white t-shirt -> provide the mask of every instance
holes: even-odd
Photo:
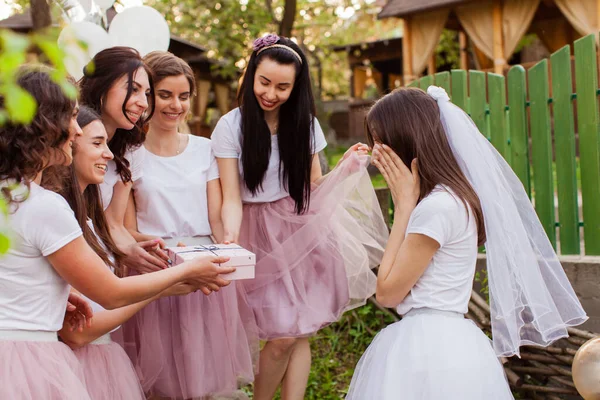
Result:
[[[83,234],[69,205],[60,195],[42,188],[31,182],[29,197],[23,202],[19,204],[17,210],[8,217],[13,236],[10,249],[7,254],[0,256],[0,330],[19,330],[56,332],[62,328],[70,286],[55,270],[46,258]]]
[[[209,236],[211,232],[208,216],[207,182],[219,178],[218,167],[211,148],[211,141],[205,138],[190,135],[188,144],[184,151],[178,155],[170,157],[162,157],[149,152],[143,145],[133,154],[144,153],[142,166],[144,170],[144,176],[134,182],[134,193],[136,204],[137,224],[140,232],[165,238],[178,237]]]
[[[433,192],[420,202],[411,215],[408,225],[406,234],[423,234],[437,241],[441,245],[423,274],[400,305],[397,306],[397,312],[402,315],[414,308],[429,308],[446,311],[452,311],[465,314],[468,310],[468,304],[471,294],[477,255],[477,228],[474,215],[469,213],[460,199],[438,185]]]
[[[114,187],[117,182],[121,180],[121,176],[116,172],[116,164],[113,160],[109,160],[107,166],[107,171],[104,178],[104,182],[99,185],[102,201],[103,208],[106,210],[110,204],[113,194]],[[130,167],[132,181],[134,182],[143,176],[143,171],[142,167],[144,154],[134,150],[133,152],[129,150],[125,152],[124,156],[129,162],[129,169]]]
[[[243,177],[243,167],[241,158],[242,148],[241,113],[238,107],[225,115],[219,120],[211,136],[214,154],[219,158],[237,158],[241,177]],[[254,197],[243,182],[241,182],[241,196],[243,202],[254,203],[272,202],[288,196],[289,194],[281,180],[280,173],[280,160],[277,135],[271,135],[271,152],[268,167],[262,183],[262,192],[257,193]],[[327,145],[324,134],[316,117],[313,123],[313,155],[323,150]]]

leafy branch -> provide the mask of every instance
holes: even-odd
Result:
[[[68,75],[63,61],[65,55],[58,46],[54,31],[40,31],[25,35],[15,33],[9,30],[0,30],[0,100],[0,127],[8,122],[16,124],[30,124],[35,116],[37,109],[37,104],[33,96],[17,84],[18,75],[22,65],[26,64],[28,56],[34,50],[39,53],[39,61],[51,66],[50,75],[53,81],[57,83],[70,98],[76,98],[77,91],[74,85],[67,80]],[[10,233],[8,223],[9,208],[4,198],[0,195],[0,254],[6,253],[10,245]]]

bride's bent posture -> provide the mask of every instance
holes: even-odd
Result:
[[[373,150],[373,162],[381,171],[391,190],[395,206],[394,223],[378,274],[376,295],[379,302],[388,307],[395,307],[403,319],[380,332],[360,360],[353,376],[347,399],[410,400],[504,400],[513,398],[498,357],[519,354],[520,345],[533,344],[545,346],[567,334],[567,327],[584,322],[587,318],[576,296],[520,182],[507,164],[461,109],[452,104],[443,88],[430,87],[427,93],[419,89],[402,89],[385,96],[374,105],[367,116],[367,131]],[[467,311],[474,277],[478,246],[486,245],[493,342],[464,315]]]

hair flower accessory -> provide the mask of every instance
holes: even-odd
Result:
[[[284,49],[292,53],[296,57],[300,64],[304,63],[303,62],[302,58],[298,52],[288,45],[281,42],[281,38],[275,34],[269,34],[265,36],[257,39],[253,43],[253,49],[257,56],[263,52],[263,51],[274,48],[279,48]]]
[[[270,46],[277,43],[280,39],[278,35],[274,34],[269,34],[265,36],[257,39],[253,42],[253,49],[254,51],[258,51],[265,47]]]
[[[429,86],[427,90],[427,94],[433,98],[438,102],[445,101],[449,101],[450,99],[447,93],[443,88],[435,86]]]

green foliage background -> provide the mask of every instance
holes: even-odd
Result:
[[[201,2],[194,0],[146,0],[145,4],[152,6],[164,15],[170,26],[172,33],[199,44],[209,49],[207,56],[220,61],[220,74],[230,77],[238,76],[243,70],[250,53],[253,40],[267,33],[279,32],[284,9],[294,2],[296,7],[296,15],[291,36],[303,49],[310,61],[315,83],[322,82],[321,95],[324,99],[348,96],[350,75],[345,52],[333,52],[333,46],[400,36],[402,31],[401,21],[377,20],[377,13],[379,9],[372,0],[205,0]]]

